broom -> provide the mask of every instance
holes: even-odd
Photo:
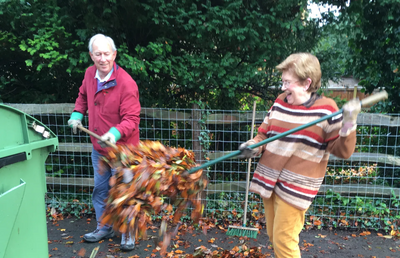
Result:
[[[248,198],[249,188],[250,177],[251,163],[251,157],[250,159],[249,157],[248,162],[246,181],[246,189],[245,200],[244,209],[243,226],[235,226],[229,225],[226,235],[231,236],[245,236],[251,238],[257,238],[258,230],[258,228],[256,228],[246,227],[247,215]],[[256,101],[254,101],[253,106],[252,120],[251,129],[251,139],[253,139],[254,128],[255,118],[256,105]]]

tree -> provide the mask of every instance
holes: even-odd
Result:
[[[346,1],[324,0],[314,2],[338,5],[341,9],[341,20],[350,18],[353,22],[349,24],[349,29],[353,32],[349,35],[349,45],[353,52],[351,56],[347,59],[347,66],[349,70],[353,75],[361,80],[359,84],[362,85],[367,93],[371,93],[375,90],[384,87],[389,94],[389,100],[378,106],[377,111],[396,112],[400,112],[400,79],[399,75],[400,57],[400,2],[396,0],[351,1],[347,7]]]
[[[273,68],[292,52],[310,51],[317,42],[318,28],[316,22],[306,19],[307,0],[292,0],[282,1],[270,0],[180,1],[151,0],[145,1],[134,0],[118,1],[109,0],[55,1],[35,0],[30,2],[18,1],[1,2],[0,7],[4,10],[0,13],[2,53],[6,58],[2,60],[2,74],[0,88],[0,98],[8,102],[71,102],[75,99],[85,68],[91,64],[88,58],[87,43],[90,37],[96,33],[103,33],[112,37],[116,42],[118,49],[117,62],[131,74],[138,83],[143,106],[172,107],[189,107],[193,101],[201,101],[213,108],[236,109],[242,106],[241,100],[257,96],[267,101],[275,99],[276,93],[269,86],[277,85],[280,79]]]
[[[83,52],[75,49],[84,45],[65,28],[71,26],[69,16],[58,6],[56,1],[35,1],[31,2],[17,1],[7,1],[1,3],[0,14],[1,23],[0,28],[1,58],[0,98],[7,102],[37,103],[69,101],[76,97],[82,74],[88,63],[87,51]]]

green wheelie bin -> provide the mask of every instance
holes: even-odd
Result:
[[[45,170],[45,161],[50,152],[54,152],[58,145],[57,136],[38,120],[16,109],[6,105],[0,104],[0,258],[10,258],[33,257],[48,258],[48,247],[45,200],[46,185]]]

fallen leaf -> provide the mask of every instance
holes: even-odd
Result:
[[[237,252],[240,250],[238,246],[235,246],[232,250],[232,251]]]
[[[318,226],[322,224],[323,223],[319,220],[316,220],[312,223],[317,226]]]
[[[85,256],[86,252],[85,248],[81,248],[78,252],[77,255],[83,257]]]

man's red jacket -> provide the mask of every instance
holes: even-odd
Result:
[[[114,69],[112,74],[108,81],[103,84],[102,90],[97,91],[96,67],[93,65],[87,69],[81,86],[79,90],[78,98],[76,99],[74,112],[78,112],[85,115],[88,110],[89,124],[89,130],[101,136],[108,131],[111,127],[115,127],[121,134],[121,138],[116,144],[133,144],[135,145],[139,143],[139,129],[141,105],[140,106],[138,88],[136,83],[129,74],[114,62]],[[106,154],[105,150],[97,143],[98,140],[91,136],[91,140],[93,144],[94,149],[98,151],[102,156]]]

